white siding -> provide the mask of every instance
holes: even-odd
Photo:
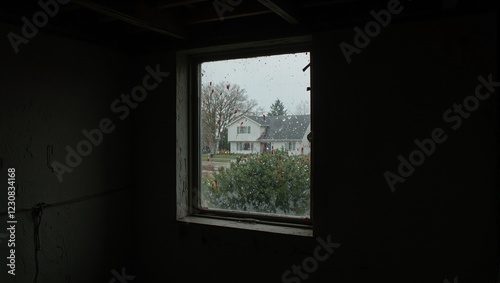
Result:
[[[235,141],[246,142],[252,142],[257,140],[260,136],[263,130],[261,128],[259,124],[250,119],[242,117],[235,123],[231,124],[228,128],[228,141],[231,142]],[[246,133],[242,134],[243,133],[237,134],[237,127],[244,126],[246,126],[244,127],[250,126],[251,130],[250,129],[250,134]]]
[[[280,150],[284,149],[285,150],[287,149],[286,144],[288,143],[284,142],[272,142],[272,148],[274,148],[274,150]]]
[[[303,136],[301,147],[303,147],[304,148],[303,153],[305,155],[309,155],[311,151],[311,144],[307,138],[307,136],[311,131],[311,125],[309,124],[308,128],[306,130],[304,137]]]
[[[261,149],[261,143],[257,141],[257,140],[265,130],[265,127],[260,125],[254,121],[245,117],[242,117],[228,127],[228,140],[230,143],[230,153],[241,153],[245,154],[254,153],[259,153]],[[310,123],[302,139],[303,140],[295,140],[296,144],[295,150],[289,150],[288,143],[294,141],[266,141],[267,144],[271,143],[275,150],[284,147],[290,154],[295,155],[305,154],[304,155],[310,154],[310,144],[307,139],[307,135],[310,131]],[[244,150],[243,148],[239,149],[237,144],[240,142],[243,143],[248,142],[253,143],[253,150]],[[237,127],[241,126],[246,127],[250,126],[250,133],[238,133]],[[271,147],[269,145],[269,151],[271,151]]]
[[[238,143],[243,143],[241,144],[248,143],[246,142],[231,142],[230,148],[230,152],[233,153],[251,154],[252,153],[259,153],[260,147],[260,143],[258,142],[249,142],[250,144],[250,146],[248,150],[244,150],[244,148],[242,144],[241,149],[239,149]],[[252,149],[252,145],[253,143],[253,147]]]

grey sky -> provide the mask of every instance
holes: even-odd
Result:
[[[211,82],[216,84],[222,81],[229,84],[236,84],[245,89],[250,99],[255,99],[260,107],[264,108],[265,113],[267,113],[271,104],[278,98],[282,101],[289,113],[293,113],[296,109],[296,105],[303,101],[309,102],[310,98],[310,92],[306,90],[310,85],[310,67],[304,73],[302,70],[310,61],[310,54],[307,52],[281,55],[258,57],[242,59],[207,62],[202,64],[202,71],[204,74],[202,78],[202,84],[208,84]]]

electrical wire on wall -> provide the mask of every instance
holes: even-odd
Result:
[[[125,187],[125,188],[109,191],[93,195],[85,196],[69,200],[63,201],[58,202],[50,204],[45,204],[44,202],[44,207],[48,208],[49,207],[61,206],[62,205],[78,202],[95,198],[108,194],[119,192],[131,189],[131,187]],[[15,209],[17,213],[31,211],[34,209],[32,208],[23,208],[19,209]],[[0,213],[0,216],[7,215],[8,215],[8,211],[4,211]]]
[[[59,206],[68,204],[92,199],[100,197],[104,195],[123,191],[132,189],[130,187],[126,187],[121,189],[109,191],[97,194],[86,196],[81,197],[70,200],[62,201],[50,204],[43,203],[38,203],[32,208],[24,208],[16,210],[18,213],[31,211],[31,216],[33,221],[34,227],[33,238],[34,236],[34,250],[35,268],[35,272],[34,283],[37,283],[39,272],[39,268],[38,253],[41,249],[40,240],[40,225],[42,221],[43,212],[46,208]],[[7,215],[8,211],[0,212],[0,216]]]
[[[35,274],[34,283],[38,283],[37,282],[39,271],[38,253],[40,249],[39,229],[42,219],[43,214],[43,210],[46,205],[45,203],[38,203],[32,210],[32,217],[34,225],[34,247],[35,269]]]

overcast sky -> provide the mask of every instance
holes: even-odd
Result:
[[[310,53],[300,53],[259,57],[245,59],[227,60],[202,63],[202,84],[208,84],[211,82],[216,84],[222,81],[229,84],[236,84],[245,89],[249,98],[257,100],[259,106],[267,113],[271,104],[278,98],[282,101],[289,113],[293,113],[296,109],[296,105],[303,101],[309,102],[310,92],[306,90],[310,85],[310,67],[304,73],[302,70],[310,61]]]

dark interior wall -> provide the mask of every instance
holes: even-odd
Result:
[[[149,281],[145,278],[153,278],[160,281],[165,281],[172,276],[164,271],[177,267],[165,261],[171,256],[177,254],[175,241],[176,231],[172,228],[175,224],[175,199],[175,181],[170,174],[175,158],[175,61],[175,52],[166,50],[164,54],[152,54],[134,58],[135,81],[140,81],[144,74],[145,67],[149,66],[169,74],[158,86],[138,107],[131,116],[133,128],[133,135],[132,139],[133,151],[134,190],[133,195],[134,202],[133,209],[134,213],[133,220],[134,228],[133,238],[135,239],[128,262],[131,269],[131,274],[137,275],[138,282]]]
[[[458,277],[460,282],[492,282],[497,274],[497,149],[497,99],[494,95],[486,100],[455,130],[450,127],[456,124],[443,121],[443,113],[474,93],[480,75],[486,78],[494,71],[496,53],[493,15],[479,15],[405,23],[392,23],[348,64],[338,46],[343,41],[353,44],[353,29],[315,34],[314,41],[312,78],[313,82],[314,182],[323,211],[317,211],[318,235],[325,239],[329,236],[342,246],[304,282],[441,282]],[[144,56],[142,66],[161,60],[166,70],[172,73],[152,102],[147,102],[134,118],[136,137],[134,144],[136,159],[136,222],[135,271],[142,282],[159,282],[174,279],[184,282],[281,282],[282,273],[312,254],[317,244],[313,238],[302,238],[175,222],[175,138],[172,134],[175,124],[175,54],[169,51],[162,55]],[[440,127],[447,137],[404,183],[398,183],[393,194],[384,177],[386,170],[397,174],[399,154],[407,158],[416,147],[414,139],[422,140],[432,137],[432,131]]]
[[[6,239],[1,238],[0,251],[1,257],[0,282],[32,282],[35,276],[34,243],[34,226],[30,211],[20,211],[24,208],[29,209],[39,203],[52,204],[125,188],[131,185],[130,165],[130,122],[120,121],[110,108],[111,102],[127,90],[130,65],[127,55],[70,39],[51,36],[41,32],[26,45],[21,45],[19,54],[15,54],[6,36],[10,31],[20,33],[20,27],[1,24],[0,29],[2,36],[0,43],[0,167],[2,174],[0,213],[7,211],[7,168],[15,167],[17,192],[16,199],[17,216],[16,235],[16,277],[7,274],[6,259],[8,252]],[[131,234],[128,222],[130,210],[130,190],[114,193],[83,201],[45,208],[39,229],[40,244],[38,282],[100,282],[112,277],[111,269],[120,269]],[[62,183],[46,164],[56,161],[66,165],[67,144],[76,150],[78,143],[86,138],[80,131],[97,128],[101,119],[108,117],[116,127],[112,133],[104,135],[101,143],[92,150],[71,173],[64,173]],[[0,220],[4,228],[7,215],[1,214]],[[1,234],[7,231],[2,228]]]
[[[398,282],[438,282],[458,276],[460,282],[494,282],[498,265],[496,261],[498,232],[497,225],[498,168],[497,161],[497,95],[480,102],[479,107],[454,130],[455,122],[444,121],[443,114],[455,104],[463,104],[466,97],[474,96],[479,76],[487,77],[494,72],[497,48],[495,42],[494,18],[490,15],[475,16],[392,24],[385,29],[358,54],[352,55],[352,62],[348,64],[338,45],[343,40],[353,45],[354,29],[316,35],[313,56],[314,117],[313,128],[316,156],[316,182],[320,187],[320,200],[326,200],[327,209],[321,222],[339,243],[343,243],[336,262],[329,261],[318,271],[323,279],[332,278],[331,282]],[[432,131],[440,127],[448,139],[435,147],[434,152],[402,183],[398,181],[393,194],[383,174],[388,171],[398,174],[399,154],[408,160],[410,153],[418,148],[414,141],[432,138]]]
[[[305,282],[442,282],[457,276],[460,282],[492,282],[497,272],[497,192],[498,184],[497,143],[497,97],[493,95],[483,102],[456,131],[442,117],[444,112],[474,93],[480,75],[486,77],[494,71],[497,48],[492,14],[390,24],[348,64],[337,45],[343,41],[352,44],[355,32],[351,29],[321,33],[314,36],[312,79],[313,92],[314,180],[322,210],[317,211],[318,236],[342,244]],[[39,202],[54,203],[129,187],[133,189],[45,209],[40,227],[40,273],[38,282],[110,282],[112,269],[137,276],[132,282],[281,282],[282,273],[312,255],[317,244],[316,239],[180,223],[176,221],[175,176],[175,109],[176,79],[175,50],[137,57],[84,43],[41,33],[15,55],[5,39],[0,45],[1,62],[0,69],[0,170],[15,166],[17,173],[17,209],[32,207]],[[107,116],[116,127],[71,174],[64,174],[62,184],[47,166],[47,160],[65,163],[66,145],[75,147],[84,137],[80,131],[93,129]],[[397,183],[393,194],[383,176],[386,171],[397,172],[399,154],[406,158],[417,147],[412,140],[425,140],[439,126],[448,137],[404,183]],[[34,264],[33,225],[30,212],[18,212],[17,240],[18,274],[14,281],[4,271],[0,273],[0,282],[32,282],[35,273]],[[170,74],[122,121],[110,108],[112,101],[142,83],[146,66],[157,67]],[[0,25],[0,35],[20,28]],[[0,212],[6,211],[6,201],[0,201]],[[0,254],[8,253],[1,239]],[[7,217],[0,214],[0,220],[3,224]]]

